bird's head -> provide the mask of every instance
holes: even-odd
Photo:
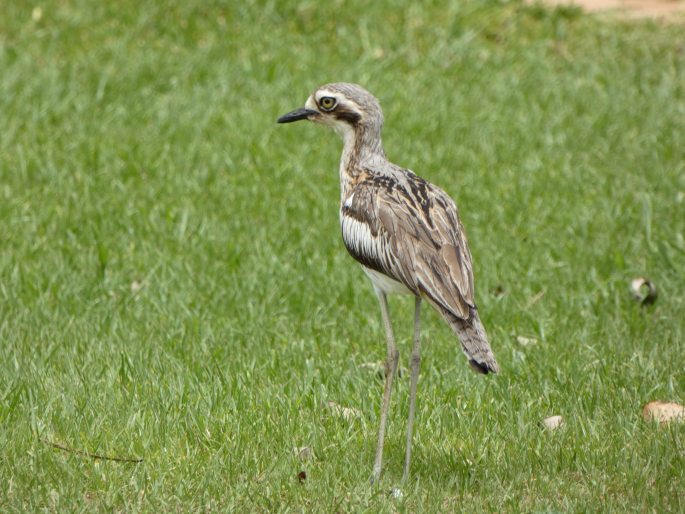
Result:
[[[282,116],[276,121],[280,123],[288,123],[304,119],[331,127],[345,138],[362,129],[369,130],[380,133],[383,122],[383,115],[378,100],[370,93],[360,86],[352,83],[333,83],[319,87],[307,100],[303,107]]]

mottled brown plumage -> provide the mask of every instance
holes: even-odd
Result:
[[[419,363],[419,321],[421,300],[426,299],[441,315],[457,335],[472,367],[482,373],[497,372],[499,368],[489,344],[475,304],[472,261],[465,233],[454,202],[444,191],[413,173],[390,162],[385,156],[381,141],[383,117],[379,102],[368,92],[356,84],[336,83],[320,87],[309,98],[304,107],[278,118],[283,123],[304,119],[329,126],[342,136],[344,145],[340,166],[341,200],[340,217],[343,240],[348,251],[361,265],[371,280],[379,299],[388,341],[388,355],[386,363],[386,380],[374,473],[375,480],[380,475],[384,434],[393,376],[396,369],[398,357],[388,311],[386,295],[392,293],[409,293],[416,297],[414,344],[412,354],[412,378],[404,476],[408,475]]]

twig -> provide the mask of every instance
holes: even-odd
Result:
[[[118,457],[102,455],[68,447],[42,438],[41,441],[48,445],[66,452],[73,453],[98,460],[106,460],[118,462],[135,463],[143,462],[144,458],[134,458]]]
[[[539,292],[529,299],[525,306],[525,309],[529,309],[531,307],[540,300],[541,300],[543,296],[544,296],[546,291],[544,289]]]

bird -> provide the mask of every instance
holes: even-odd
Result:
[[[463,226],[453,199],[441,189],[409,170],[390,162],[385,154],[381,138],[384,116],[378,99],[360,85],[349,83],[329,83],[317,88],[301,107],[278,118],[277,123],[288,123],[305,120],[331,128],[343,138],[343,148],[339,168],[340,190],[340,223],[344,245],[351,256],[359,263],[371,282],[379,302],[386,339],[385,377],[376,449],[371,481],[380,481],[386,426],[394,377],[398,368],[399,352],[395,341],[387,299],[390,294],[408,294],[414,296],[414,330],[410,364],[410,392],[403,480],[407,480],[409,474],[420,362],[420,321],[422,304],[424,300],[436,310],[456,335],[471,367],[481,374],[497,373],[499,368],[475,303],[472,258]]]

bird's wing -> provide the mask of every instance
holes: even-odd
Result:
[[[443,309],[462,319],[468,319],[474,305],[472,261],[464,231],[458,217],[456,206],[451,198],[443,191],[410,172],[403,173],[397,180],[370,178],[356,186],[350,208],[369,225],[376,247],[363,264],[378,270],[401,282],[416,294],[421,294]]]

